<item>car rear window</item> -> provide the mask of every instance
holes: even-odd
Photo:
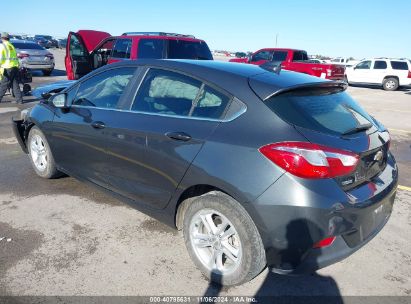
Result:
[[[332,92],[328,89],[310,89],[291,92],[272,97],[265,102],[267,106],[281,118],[291,124],[308,129],[324,133],[340,135],[360,125],[372,123],[371,117],[362,109],[358,103],[354,100],[345,92]]]
[[[43,50],[45,49],[37,44],[33,43],[13,43],[12,41],[13,46],[17,49],[32,49],[39,50]]]
[[[172,40],[168,40],[168,58],[173,59],[193,59],[212,60],[213,58],[211,53],[206,43],[199,41]]]
[[[407,62],[403,61],[391,61],[391,65],[393,69],[398,70],[408,70],[408,66]]]

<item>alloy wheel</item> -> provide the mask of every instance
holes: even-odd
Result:
[[[192,218],[190,224],[190,241],[196,255],[203,265],[211,272],[216,272],[225,275],[233,272],[241,265],[242,249],[241,242],[237,231],[233,225],[224,215],[217,211],[210,209],[207,209],[198,211]]]

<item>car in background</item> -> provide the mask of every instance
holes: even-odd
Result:
[[[11,39],[24,40],[22,36],[21,35],[9,34],[9,39]]]
[[[14,121],[14,133],[37,175],[43,178],[55,178],[65,173],[87,182],[173,227],[182,230],[187,250],[195,264],[210,280],[223,285],[238,285],[253,279],[268,265],[275,272],[285,274],[311,272],[341,260],[350,255],[370,241],[388,222],[394,203],[398,179],[398,168],[390,150],[390,137],[388,131],[345,92],[346,83],[283,70],[275,74],[258,66],[215,61],[185,60],[142,60],[118,62],[89,73],[66,89],[22,114],[22,118]]]
[[[58,39],[58,48],[61,49],[65,49],[67,45],[67,39]]]
[[[40,45],[46,48],[57,48],[58,46],[58,41],[51,36],[49,35],[35,35],[34,38],[38,41],[42,41],[42,43]]]
[[[393,91],[397,90],[401,86],[411,86],[411,64],[409,60],[403,59],[374,58],[372,59],[366,59],[351,67],[347,67],[345,73],[345,80],[348,84],[365,85],[373,85],[382,87],[384,90]]]
[[[44,48],[37,44],[33,42],[25,40],[11,40],[11,42],[14,46],[16,50],[18,58],[19,58],[20,66],[26,68],[30,70],[41,70],[45,76],[50,76],[55,66],[55,62],[53,54]]]
[[[125,33],[120,36],[112,36],[106,32],[87,30],[81,30],[77,32],[70,32],[67,39],[67,43],[65,61],[67,76],[69,80],[78,79],[93,70],[105,65],[120,61],[152,58],[155,59],[164,59],[168,58],[177,59],[187,59],[214,60],[209,48],[205,41],[198,39],[191,35],[187,35],[161,32],[129,32]]]
[[[340,80],[344,79],[344,66],[334,64],[314,63],[310,62],[306,51],[302,50],[282,48],[265,48],[257,51],[247,58],[239,58],[231,59],[230,62],[247,63],[249,64],[260,65],[264,64],[268,62],[272,62],[278,65],[283,69],[302,73],[322,78],[336,80]]]
[[[308,62],[315,63],[328,63],[324,60],[315,58],[310,58],[306,61]]]
[[[44,38],[40,36],[34,37],[33,38],[33,42],[34,42],[40,46],[44,48],[50,48],[50,45],[48,41]]]
[[[334,64],[338,64],[342,65],[346,67],[352,66],[357,64],[359,61],[354,59],[348,58],[344,58],[338,57],[330,60],[330,63]]]

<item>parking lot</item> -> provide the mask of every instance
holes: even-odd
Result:
[[[68,177],[52,180],[44,180],[36,176],[27,157],[20,149],[10,127],[10,118],[23,108],[30,107],[37,101],[29,96],[23,106],[2,102],[0,109],[0,295],[180,295],[194,296],[209,295],[343,295],[411,295],[411,161],[411,89],[402,89],[391,93],[377,88],[349,87],[348,92],[371,114],[390,130],[392,138],[391,148],[397,160],[400,171],[400,185],[393,213],[386,227],[366,246],[353,255],[341,262],[318,271],[316,275],[296,276],[279,276],[266,271],[252,281],[241,286],[221,289],[208,283],[190,260],[181,234],[95,189]],[[44,77],[34,73],[32,86],[65,79],[63,57],[65,51],[55,50],[56,69],[51,77]]]

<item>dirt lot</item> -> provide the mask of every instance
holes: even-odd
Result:
[[[192,263],[186,251],[181,234],[108,196],[69,177],[49,181],[38,178],[31,168],[27,156],[22,153],[10,130],[10,118],[21,108],[32,105],[33,101],[28,98],[28,104],[19,107],[6,103],[0,104],[0,295],[185,295],[198,296],[206,294],[213,295],[391,295],[411,296],[411,179],[411,90],[388,92],[378,89],[350,87],[348,91],[355,98],[373,115],[390,129],[393,139],[392,148],[399,164],[401,185],[391,219],[381,233],[366,246],[344,261],[321,270],[315,275],[292,277],[280,276],[265,271],[250,283],[241,286],[220,290],[217,286],[209,285]],[[33,85],[64,79],[63,51],[55,51],[57,62],[57,70],[52,77],[35,76]]]

